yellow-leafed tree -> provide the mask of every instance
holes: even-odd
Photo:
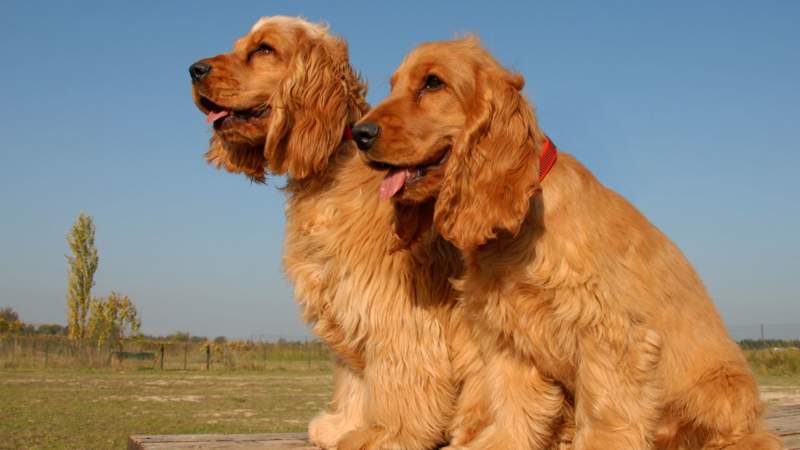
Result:
[[[22,323],[19,319],[18,313],[10,307],[5,307],[0,310],[0,334],[5,333],[18,333],[22,327]]]
[[[90,315],[86,335],[99,349],[107,344],[112,347],[118,347],[124,337],[138,334],[141,323],[135,306],[128,296],[124,296],[116,292],[112,292],[106,297],[93,299],[90,308]]]
[[[86,325],[89,306],[91,298],[91,290],[94,285],[94,275],[97,269],[99,260],[97,250],[94,243],[95,239],[95,228],[92,217],[81,211],[67,236],[67,242],[73,255],[66,255],[69,266],[68,288],[67,295],[68,317],[69,338],[80,345],[86,337]]]

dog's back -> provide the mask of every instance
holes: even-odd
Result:
[[[741,350],[729,336],[720,317],[701,280],[680,250],[623,197],[602,185],[584,166],[571,156],[562,153],[551,177],[545,181],[540,201],[546,230],[536,244],[573,257],[585,275],[595,280],[594,294],[603,304],[604,311],[597,314],[620,315],[642,323],[645,327],[658,333],[660,338],[660,356],[658,364],[662,386],[663,409],[655,442],[662,448],[717,448],[739,442],[735,448],[781,448],[776,437],[760,431],[761,404],[756,383]]]

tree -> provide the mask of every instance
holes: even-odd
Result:
[[[13,308],[9,307],[5,307],[0,310],[0,319],[10,323],[11,322],[19,322],[19,316],[17,312]]]
[[[86,336],[86,324],[91,296],[91,290],[94,285],[94,275],[98,266],[98,254],[94,244],[95,236],[95,228],[92,217],[81,211],[67,236],[67,242],[73,255],[65,255],[68,261],[69,267],[68,289],[67,294],[68,318],[69,338],[80,345]]]
[[[99,350],[106,344],[114,347],[119,346],[125,337],[138,334],[141,324],[136,308],[128,296],[124,296],[116,292],[111,292],[107,297],[93,299],[91,303],[89,320],[86,332],[86,336],[96,344]]]
[[[191,337],[190,333],[182,331],[179,331],[167,336],[166,338],[171,341],[184,342],[186,342],[190,341]]]
[[[18,313],[10,307],[5,307],[0,310],[0,333],[18,333],[22,327],[22,323],[20,322]]]

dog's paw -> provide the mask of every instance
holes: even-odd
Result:
[[[337,444],[337,450],[392,450],[397,447],[392,445],[388,445],[384,442],[386,435],[381,427],[374,426],[372,427],[362,427],[352,430],[342,437]]]
[[[337,443],[337,450],[372,450],[374,447],[370,445],[369,432],[364,432],[368,429],[355,429],[357,430],[352,430],[343,436]]]
[[[310,421],[308,429],[309,439],[315,445],[326,450],[338,450],[337,444],[341,438],[351,430],[346,427],[346,422],[344,418],[341,414],[332,414],[327,412],[323,412]]]

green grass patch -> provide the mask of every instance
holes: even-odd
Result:
[[[793,347],[789,347],[781,348],[777,347],[754,350],[745,350],[745,354],[752,369],[758,376],[771,377],[779,377],[800,378],[800,349]]]
[[[280,370],[197,372],[171,371],[52,370],[31,369],[0,370],[0,448],[94,449],[125,448],[127,435],[136,434],[251,433],[305,431],[309,419],[326,406],[332,391],[332,376],[329,368],[310,368],[303,364],[296,368],[284,367]]]

